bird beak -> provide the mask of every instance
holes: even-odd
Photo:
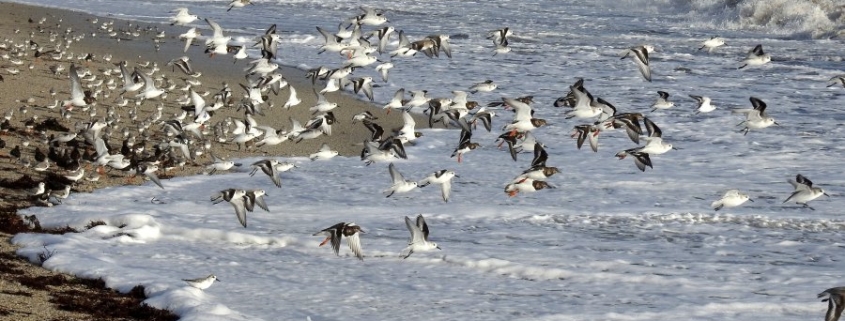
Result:
[[[216,281],[220,282],[221,280],[219,278],[215,278],[215,282]]]
[[[754,200],[749,198],[748,201],[754,202]]]
[[[442,250],[439,246],[435,247],[439,250]]]
[[[831,196],[825,192],[822,194],[826,196],[829,197]]]
[[[777,122],[774,122],[775,125],[779,126],[781,125]]]

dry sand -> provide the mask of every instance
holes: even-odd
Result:
[[[85,34],[84,39],[73,43],[67,51],[74,54],[74,63],[97,74],[121,61],[127,61],[130,68],[144,62],[156,62],[161,70],[158,74],[164,75],[182,87],[185,74],[164,65],[170,60],[185,55],[189,56],[194,69],[201,72],[202,85],[194,90],[217,92],[224,82],[228,83],[236,97],[241,97],[243,91],[238,84],[244,82],[245,61],[233,62],[231,55],[211,58],[204,54],[201,47],[195,46],[182,53],[183,43],[177,37],[189,27],[141,24],[68,11],[9,3],[0,3],[0,36],[9,49],[0,49],[0,55],[11,53],[15,45],[24,45],[30,40],[49,48],[55,47],[49,40],[50,33],[64,34],[69,29],[74,35]],[[50,109],[43,107],[69,98],[70,83],[66,72],[72,61],[36,61],[33,51],[23,47],[24,57],[0,60],[0,75],[5,79],[0,84],[0,114],[14,111],[10,123],[13,129],[1,137],[7,145],[0,150],[0,178],[7,183],[17,180],[19,187],[33,186],[51,172],[62,174],[67,172],[53,167],[44,173],[23,167],[18,159],[7,155],[16,146],[21,146],[22,157],[35,163],[33,154],[37,148],[47,153],[46,137],[65,133],[48,130],[24,132],[24,122],[38,115],[38,122],[52,118],[73,131],[75,123],[89,121],[89,113],[74,109],[71,120],[60,118],[59,108]],[[344,155],[359,155],[361,148],[360,143],[371,135],[361,124],[351,124],[351,116],[367,109],[380,117],[378,121],[385,129],[400,127],[402,123],[400,112],[386,115],[378,107],[345,93],[328,93],[327,98],[341,106],[334,111],[338,121],[333,127],[333,134],[295,144],[289,141],[276,146],[238,151],[236,144],[213,144],[212,151],[216,155],[231,158],[261,155],[272,156],[303,156],[317,151],[324,142]],[[16,320],[94,319],[74,314],[63,315],[48,301],[49,295],[24,295],[20,293],[35,293],[10,280],[0,280],[0,317]],[[289,83],[296,88],[302,103],[288,110],[281,107],[287,99],[289,91],[284,88],[278,96],[269,93],[270,100],[276,107],[263,109],[267,116],[255,116],[258,124],[290,129],[290,117],[305,123],[311,116],[308,108],[316,103],[312,85],[301,70],[284,66],[281,71]],[[25,192],[18,188],[0,187],[0,216],[17,215],[15,210],[34,205]],[[180,110],[175,100],[184,94],[176,89],[161,101],[147,101],[138,107],[140,120],[149,116],[159,102],[164,104],[162,120],[169,119]],[[72,192],[87,192],[99,188],[125,184],[127,174],[111,170],[97,182],[82,181],[72,188]],[[106,21],[113,21],[114,30],[141,30],[140,37],[122,36],[119,42],[98,28]],[[8,245],[11,234],[0,234],[0,261],[14,260],[14,248]],[[108,97],[97,97],[97,118],[101,119],[118,96],[116,91]],[[212,123],[230,116],[237,119],[243,118],[243,113],[231,108],[223,108],[212,118]],[[172,175],[189,175],[202,173],[202,165],[189,165]],[[126,115],[130,107],[114,107],[114,111],[124,116],[119,126],[135,127]],[[122,139],[119,129],[111,133],[110,146],[119,147]],[[164,30],[166,37],[160,41],[160,50],[156,52],[153,40],[155,33]],[[40,273],[51,273],[33,264],[25,264],[15,269],[29,268]],[[66,69],[57,76],[50,71],[50,66],[63,65]],[[199,164],[210,164],[210,157],[206,153],[195,160]],[[88,52],[95,57],[92,61],[78,60]],[[118,75],[113,77],[120,88],[122,82]],[[105,54],[112,54],[110,62],[103,59]],[[21,70],[14,76],[8,69]],[[151,129],[158,131],[159,125],[152,125]],[[54,96],[50,95],[51,88],[58,93]],[[29,146],[23,147],[23,141],[29,141]],[[20,60],[20,65],[13,64],[16,59]],[[25,114],[20,110],[27,105]],[[148,149],[154,142],[147,142]],[[148,27],[158,30],[146,31]]]

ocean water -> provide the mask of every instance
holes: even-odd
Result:
[[[843,86],[827,87],[829,78],[842,73],[842,1],[424,1],[367,2],[264,1],[226,13],[227,1],[104,1],[28,2],[153,23],[163,23],[177,6],[214,20],[246,42],[275,22],[284,35],[278,62],[299,67],[338,66],[343,60],[334,53],[316,54],[322,40],[314,26],[331,30],[365,6],[385,10],[392,26],[405,31],[412,41],[430,34],[450,34],[454,58],[395,58],[389,81],[376,88],[376,104],[385,104],[397,89],[428,90],[430,97],[445,97],[490,78],[500,86],[494,91],[469,96],[484,104],[505,97],[534,95],[536,115],[550,123],[534,132],[550,153],[548,164],[563,171],[549,180],[556,188],[508,198],[502,187],[529,166],[531,154],[521,154],[516,163],[493,143],[511,114],[498,109],[492,134],[480,129],[472,137],[483,147],[466,155],[462,164],[449,157],[459,138],[457,130],[425,129],[417,145],[408,147],[409,159],[394,162],[406,178],[417,179],[444,167],[457,171],[451,202],[443,203],[435,185],[386,199],[381,192],[390,184],[386,163],[367,166],[355,157],[316,162],[294,157],[300,167],[283,174],[281,190],[263,176],[248,177],[248,168],[225,175],[180,178],[164,181],[165,191],[151,185],[111,188],[72,197],[60,207],[28,209],[46,226],[83,226],[96,219],[109,225],[63,236],[19,235],[13,241],[25,246],[20,253],[34,259],[47,248],[54,253],[44,266],[88,277],[99,277],[120,291],[145,284],[151,305],[174,310],[188,320],[382,320],[403,318],[415,320],[648,320],[661,319],[808,320],[822,318],[827,305],[816,300],[816,293],[842,284],[843,188]],[[620,131],[601,133],[599,152],[576,148],[569,132],[585,120],[563,118],[565,110],[551,106],[577,78],[585,78],[585,88],[615,105],[622,112],[642,112],[661,127],[664,139],[680,149],[652,157],[654,168],[640,173],[630,159],[616,160],[615,152],[636,146]],[[229,204],[212,205],[207,198],[224,187],[266,188],[271,212],[254,212],[246,229],[240,227]],[[354,221],[363,227],[364,262],[355,259],[343,244],[340,258],[333,255],[313,233],[341,221]],[[442,251],[415,254],[406,261],[398,257],[408,235],[402,217],[424,214]],[[750,96],[761,98],[779,125],[742,135],[733,108],[750,108]],[[801,172],[830,194],[811,203],[815,210],[782,203],[793,190],[786,181]],[[619,59],[626,48],[644,44],[657,47],[651,58],[653,82],[643,81],[632,61]],[[708,205],[725,191],[735,187],[751,195],[754,202],[715,213]],[[506,26],[513,30],[510,53],[493,56],[493,45],[485,33]],[[747,52],[759,43],[772,58],[769,64],[738,69]],[[180,279],[198,277],[214,272],[222,281],[203,292],[187,287]],[[696,116],[690,94],[710,96],[717,110]],[[675,108],[650,112],[659,90],[669,92]],[[702,41],[717,34],[728,42],[711,53],[698,49]],[[354,76],[377,75],[372,68],[362,68]]]

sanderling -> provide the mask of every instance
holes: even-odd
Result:
[[[223,31],[219,24],[212,20],[206,18],[205,20],[212,30],[213,32],[212,37],[207,38],[205,43],[206,47],[206,53],[209,53],[212,57],[216,54],[224,55],[228,53],[228,44],[232,37],[230,36],[224,36]],[[241,0],[234,0],[239,1]]]
[[[474,94],[478,92],[490,92],[494,90],[499,86],[491,80],[486,80],[483,82],[477,83],[470,87],[470,93]]]
[[[760,129],[769,127],[772,125],[779,125],[772,117],[768,116],[765,112],[767,105],[761,100],[755,97],[749,97],[753,107],[753,109],[736,109],[732,110],[732,113],[737,114],[745,114],[747,119],[741,122],[736,126],[745,125],[745,127],[741,131],[746,135],[752,129]]]
[[[236,166],[241,166],[241,163],[236,163],[232,161],[217,157],[212,152],[211,155],[213,162],[205,167],[208,172],[207,175],[212,175],[219,171],[226,171]]]
[[[227,189],[221,191],[212,197],[211,200],[213,204],[217,204],[223,201],[227,201],[232,205],[235,210],[236,215],[241,225],[245,228],[247,227],[246,211],[244,197],[246,195],[246,191],[242,189]]]
[[[710,98],[705,96],[689,95],[690,98],[695,99],[698,103],[698,107],[697,107],[695,112],[696,114],[703,113],[708,113],[716,109],[716,107],[711,104],[711,100]]]
[[[297,93],[295,89],[292,85],[288,86],[288,87],[290,91],[290,94],[288,99],[284,105],[282,106],[286,109],[288,109],[301,103],[301,99],[297,97]]]
[[[359,7],[364,13],[354,17],[349,22],[354,22],[360,25],[364,25],[375,26],[388,22],[387,18],[382,11],[380,12],[372,8],[363,7]]]
[[[364,141],[364,148],[361,153],[361,158],[368,166],[374,162],[392,160],[396,157],[407,159],[407,156],[403,145],[400,139],[391,136],[379,141]]]
[[[279,163],[279,161],[275,159],[265,159],[256,162],[251,165],[252,169],[249,176],[253,176],[259,169],[268,176],[270,177],[273,182],[277,187],[281,187],[281,179],[278,174],[276,167]]]
[[[385,62],[385,63],[380,64],[375,67],[375,70],[379,72],[383,81],[386,82],[388,81],[389,71],[391,69],[394,67],[394,64],[389,62]]]
[[[365,234],[365,231],[361,227],[354,223],[341,222],[313,234],[313,236],[322,235],[326,235],[326,239],[319,244],[320,247],[331,241],[332,250],[339,256],[339,253],[341,238],[345,237],[349,247],[356,256],[361,260],[363,260],[363,253],[360,241],[359,234]]]
[[[93,101],[93,97],[90,97],[90,95],[85,93],[82,88],[76,66],[72,63],[69,70],[69,77],[71,81],[71,99],[63,101],[63,105],[66,110],[72,110],[73,107],[84,107]]]
[[[575,86],[570,86],[570,92],[567,96],[573,95],[574,99],[574,103],[571,110],[565,113],[565,119],[576,118],[593,118],[602,114],[603,110],[597,103],[597,100],[582,86],[577,87]]]
[[[670,144],[663,141],[662,132],[658,126],[648,118],[643,118],[644,123],[649,134],[649,137],[642,138],[647,141],[644,146],[628,149],[615,154],[619,159],[623,159],[628,155],[633,155],[634,153],[642,155],[658,155],[663,154],[673,149],[677,149]],[[638,167],[642,167],[639,164]]]
[[[216,281],[220,281],[213,273],[205,277],[193,279],[183,279],[186,283],[193,287],[197,288],[201,290],[207,289],[209,287]]]
[[[824,298],[822,302],[828,301],[828,309],[825,317],[825,321],[838,321],[842,313],[845,308],[845,287],[835,287],[826,290],[816,296],[819,298]]]
[[[319,27],[316,27],[318,31],[324,38],[324,44],[319,47],[318,55],[319,54],[326,51],[335,52],[340,52],[349,48],[349,44],[341,42],[343,39]]]
[[[353,125],[359,121],[367,120],[370,121],[376,120],[379,118],[375,116],[369,111],[364,111],[357,114],[353,115],[352,121],[351,121]]]
[[[441,185],[441,195],[444,202],[448,202],[451,192],[451,180],[457,176],[455,172],[447,169],[446,169],[436,171],[423,179],[416,184],[421,188],[427,186],[432,183]]]
[[[394,94],[392,99],[387,104],[382,107],[385,109],[388,115],[392,109],[402,109],[406,102],[404,96],[405,96],[405,92],[404,88],[399,88]]]
[[[198,19],[198,15],[189,14],[188,8],[182,7],[183,8],[178,8],[173,11],[177,12],[175,16],[171,18],[171,26],[174,25],[184,26]]]
[[[40,183],[36,186],[28,190],[29,195],[35,196],[40,195],[45,193],[46,187],[45,183],[43,182],[38,182]]]
[[[416,218],[416,222],[412,221],[413,220],[405,215],[405,222],[407,228],[411,234],[408,242],[408,246],[399,253],[405,260],[416,251],[430,251],[435,249],[442,250],[435,242],[430,242],[428,239],[430,231],[428,226],[422,214],[419,214]],[[407,252],[406,255],[401,254]]]
[[[357,95],[361,90],[372,103],[373,100],[373,81],[372,77],[359,77],[361,78],[356,78],[352,80],[353,90]]]
[[[308,158],[312,161],[317,160],[327,160],[332,158],[338,155],[338,151],[332,150],[331,149],[326,143],[323,143],[318,151],[318,152],[310,154]]]
[[[736,189],[732,189],[727,191],[720,199],[715,201],[711,203],[711,207],[716,211],[718,211],[723,208],[730,208],[742,205],[744,202],[749,201],[754,202],[747,194],[743,193]]]
[[[644,79],[650,82],[652,81],[651,72],[649,64],[649,53],[654,51],[654,47],[650,45],[644,45],[642,46],[638,46],[627,49],[621,59],[623,59],[631,55],[632,55],[635,62]]]
[[[703,50],[701,49],[707,48],[708,52],[712,52],[715,49],[721,46],[725,45],[725,39],[721,37],[715,36],[714,36],[709,39],[702,42],[701,47],[697,50]]]
[[[794,188],[794,192],[782,203],[786,203],[792,201],[814,211],[814,208],[809,206],[807,203],[823,195],[830,196],[821,188],[813,187],[813,182],[799,173],[794,180],[787,180]]]
[[[185,41],[185,45],[183,51],[183,52],[187,52],[187,51],[190,47],[194,39],[201,36],[200,30],[199,32],[196,28],[197,27],[192,27],[186,32],[180,35],[179,34],[179,39],[184,39]]]
[[[406,180],[400,172],[396,169],[394,164],[390,163],[388,168],[391,177],[392,185],[387,189],[383,191],[385,197],[389,197],[396,193],[403,193],[408,192],[414,189],[418,186],[416,181]]]
[[[771,61],[771,56],[763,52],[762,45],[758,44],[751,50],[749,52],[746,58],[741,62],[744,64],[737,69],[741,69],[747,66],[756,66],[765,64]]]
[[[254,210],[254,206],[257,205],[264,210],[268,212],[270,211],[263,197],[267,195],[265,190],[247,190],[244,197],[244,206],[246,210],[251,212]]]
[[[379,40],[378,45],[378,51],[380,55],[385,52],[386,46],[389,41],[390,35],[395,31],[394,27],[390,26],[386,26],[375,30],[368,35],[376,35]],[[386,82],[386,71],[383,75]],[[376,69],[378,72],[378,67]],[[392,68],[392,63],[391,66]]]
[[[493,41],[495,47],[493,51],[493,56],[495,56],[499,54],[505,54],[511,52],[511,47],[509,46],[509,42],[507,38],[503,38],[498,40],[493,40]]]
[[[667,92],[663,91],[658,91],[659,96],[656,101],[651,107],[652,107],[652,112],[653,112],[659,109],[666,109],[670,108],[674,106],[674,102],[671,102],[667,99],[669,99],[669,95]]]
[[[227,12],[232,10],[234,8],[241,8],[247,5],[247,4],[251,5],[255,5],[250,1],[252,0],[232,0],[229,4],[229,9],[228,7]]]
[[[828,84],[827,87],[829,87],[833,86],[837,84],[842,84],[844,88],[845,86],[845,74],[841,75],[839,75],[832,77],[828,80]]]

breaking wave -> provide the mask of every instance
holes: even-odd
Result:
[[[678,14],[682,17],[687,16],[686,22],[696,27],[708,27],[716,29],[753,31],[781,35],[796,38],[812,38],[816,39],[833,38],[845,38],[845,1],[841,0],[677,0],[647,1],[633,0],[629,2],[634,7],[666,14],[664,7],[672,10],[668,14]]]

